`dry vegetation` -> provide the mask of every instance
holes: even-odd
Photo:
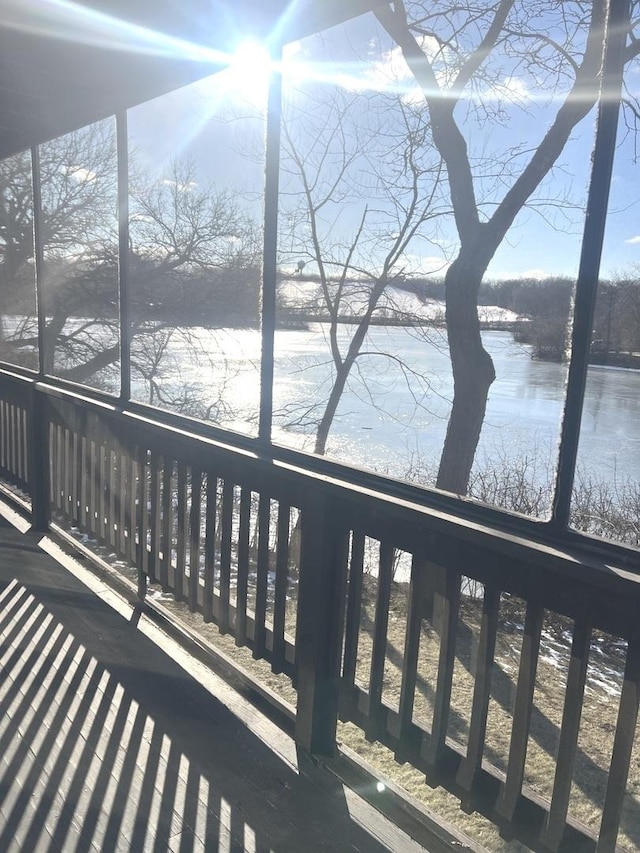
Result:
[[[569,813],[596,831],[599,823],[616,722],[625,650],[620,640],[594,632]],[[569,656],[572,626],[571,621],[547,612],[543,632],[543,643],[538,667],[530,741],[527,756],[525,783],[546,798],[551,796]],[[527,850],[520,842],[501,840],[494,826],[481,816],[462,813],[458,800],[441,788],[433,789],[426,784],[423,775],[407,764],[398,764],[391,751],[379,744],[367,742],[359,728],[350,723],[339,723],[338,740],[358,753],[384,776],[403,786],[408,792],[493,852]],[[504,595],[501,604],[501,616],[491,694],[485,755],[498,769],[506,769],[525,603]],[[481,600],[462,596],[448,736],[465,747],[468,732],[481,607]],[[266,662],[253,660],[250,650],[237,648],[231,636],[220,636],[215,625],[203,624],[201,617],[156,589],[149,594],[160,597],[163,604],[293,706],[297,698],[288,677],[273,674]],[[405,636],[407,585],[394,584],[388,631],[388,643],[383,699],[391,707],[398,707]],[[413,720],[428,730],[433,710],[433,694],[439,647],[438,633],[430,623],[424,622],[420,647],[419,676]],[[640,770],[638,756],[634,754],[619,841],[629,850],[640,850]],[[365,586],[359,641],[357,683],[366,690],[371,656],[376,579],[371,576]]]

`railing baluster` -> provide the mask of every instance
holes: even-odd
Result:
[[[172,523],[173,501],[172,491],[173,469],[173,460],[165,454],[163,458],[162,501],[162,558],[160,562],[160,582],[164,590],[169,589],[169,578],[171,563],[172,539],[173,527]]]
[[[379,568],[372,654],[369,687],[369,698],[368,721],[365,733],[368,740],[376,740],[386,725],[386,714],[382,704],[382,696],[387,643],[388,618],[390,603],[391,585],[393,577],[393,563],[395,551],[392,544],[383,540],[380,544]]]
[[[26,484],[25,471],[23,462],[24,444],[23,422],[24,414],[24,409],[22,404],[16,405],[16,469],[15,473],[17,482],[22,485]]]
[[[530,599],[527,604],[513,717],[511,737],[506,779],[497,808],[501,815],[511,821],[522,789],[534,694],[537,668],[544,611],[538,600]]]
[[[351,552],[346,616],[345,646],[342,678],[345,684],[349,687],[355,684],[357,663],[362,596],[365,535],[360,531],[354,531],[352,535]]]
[[[56,502],[56,482],[55,478],[56,468],[56,452],[55,454],[56,442],[57,428],[55,423],[49,420],[47,424],[48,454],[49,480],[49,503],[52,508]],[[34,413],[37,411],[34,406]]]
[[[73,474],[73,510],[75,522],[79,529],[83,528],[82,517],[82,492],[83,470],[83,456],[82,435],[79,429],[80,420],[76,406],[74,412],[73,446],[74,458],[73,463],[74,467]]]
[[[241,492],[239,518],[238,566],[236,602],[236,618],[235,641],[237,646],[245,646],[247,639],[247,613],[249,570],[250,559],[249,554],[250,520],[251,516],[251,489],[243,484]]]
[[[96,538],[97,534],[97,512],[96,503],[97,485],[96,481],[97,477],[96,464],[96,444],[94,438],[94,433],[92,429],[88,434],[87,441],[87,446],[88,462],[87,471],[88,481],[87,486],[88,514],[88,529],[91,536]]]
[[[258,511],[258,545],[256,583],[255,628],[253,648],[253,658],[260,658],[264,656],[266,648],[266,611],[268,586],[270,515],[271,510],[270,497],[264,493],[260,493]]]
[[[17,409],[17,471],[18,479],[22,482],[23,486],[27,484],[26,474],[25,455],[25,409],[21,403]]]
[[[186,534],[188,521],[187,512],[187,466],[178,462],[177,473],[177,525],[176,554],[176,570],[174,580],[174,596],[178,602],[184,600],[187,538]]]
[[[229,629],[230,576],[231,570],[232,538],[234,495],[234,487],[232,481],[227,477],[223,481],[222,498],[221,537],[220,568],[220,611],[218,625],[221,633],[227,633]]]
[[[608,778],[597,849],[597,853],[614,853],[616,845],[631,758],[634,745],[640,698],[640,638],[636,633],[629,642],[612,755]]]
[[[69,466],[68,513],[69,522],[73,526],[77,526],[78,522],[77,477],[77,461],[78,457],[77,450],[77,434],[75,428],[75,418],[73,418],[69,433],[69,456],[68,460]]]
[[[9,402],[5,402],[3,408],[3,466],[9,475],[10,473],[11,467],[10,454],[11,442],[10,431],[10,420],[11,406]]]
[[[79,437],[79,523],[82,530],[87,532],[88,528],[87,485],[88,476],[87,451],[87,439],[84,431]]]
[[[106,520],[107,508],[108,504],[107,499],[107,490],[110,484],[108,462],[107,449],[105,445],[104,433],[101,429],[98,438],[99,485],[98,498],[99,522],[98,529],[99,537],[102,543],[107,544],[107,533],[108,529]]]
[[[149,557],[148,570],[149,582],[154,583],[158,581],[160,569],[161,531],[161,458],[157,451],[153,450],[150,456],[150,475],[151,479],[150,486],[150,545],[151,549]]]
[[[272,672],[282,672],[285,662],[285,631],[286,599],[288,576],[289,539],[290,517],[290,507],[288,503],[279,500],[277,522],[276,569],[274,597],[273,646]]]
[[[200,537],[202,473],[199,468],[192,468],[191,475],[191,500],[189,526],[189,572],[188,595],[188,606],[191,611],[196,611],[198,607],[198,598],[200,563]]]
[[[126,562],[130,563],[130,559],[128,551],[128,539],[127,535],[130,525],[129,510],[130,506],[131,472],[130,455],[128,449],[119,442],[119,450],[117,456],[117,460],[119,469],[118,508],[118,535],[117,540],[119,553],[124,558]]]
[[[150,521],[149,502],[149,459],[146,447],[141,444],[137,449],[137,460],[136,464],[138,477],[137,482],[135,506],[135,522],[133,534],[133,545],[135,549],[135,563],[142,577],[138,580],[149,579],[149,549],[148,545]]]
[[[64,459],[63,463],[64,485],[64,516],[69,524],[73,524],[73,458],[73,434],[69,428],[65,427],[64,432]]]
[[[32,485],[35,479],[38,475],[31,466],[32,459],[30,449],[30,445],[32,438],[30,431],[30,419],[33,415],[33,410],[29,411],[25,408],[23,411],[23,465],[25,480],[28,485]],[[48,460],[46,453],[48,448],[47,439],[47,426],[44,418],[40,425],[40,437],[41,445],[44,449],[44,462],[48,467]],[[48,489],[48,473],[46,479]]]
[[[486,586],[484,590],[482,613],[477,655],[477,661],[474,679],[474,688],[466,758],[461,764],[456,781],[467,791],[472,792],[474,782],[481,765],[484,748],[493,668],[500,606],[500,592],[495,586]]]
[[[207,474],[207,501],[205,526],[205,557],[203,603],[203,616],[205,623],[213,620],[213,607],[215,572],[217,493],[217,477],[209,470]]]
[[[29,427],[28,418],[28,413],[25,407],[21,405],[20,410],[20,476],[27,489],[29,485],[29,437],[28,431]]]
[[[63,429],[59,422],[53,420],[55,450],[54,459],[55,475],[54,479],[55,485],[55,508],[59,514],[62,512],[63,502]]]
[[[93,486],[92,475],[92,456],[90,424],[88,420],[85,432],[82,438],[82,524],[88,536],[91,536],[93,532],[93,507],[91,490]]]
[[[118,454],[111,445],[110,435],[107,437],[109,480],[109,486],[107,512],[107,524],[108,528],[109,544],[112,548],[117,549],[117,509],[119,505],[119,499],[120,467],[118,458]]]
[[[6,418],[6,413],[7,403],[3,398],[0,402],[0,466],[5,473],[7,469],[6,458],[7,460],[6,445],[8,438],[8,434]]]
[[[11,405],[8,401],[5,405],[3,429],[4,431],[4,467],[8,474],[11,475],[11,432],[10,428],[11,418]]]
[[[16,469],[17,478],[24,483],[26,482],[26,472],[24,464],[24,410],[22,406],[17,406],[17,432],[16,436],[17,442],[17,471]]]
[[[423,557],[414,555],[412,560],[407,611],[407,616],[399,709],[400,726],[399,741],[396,757],[401,761],[415,746],[411,736],[421,633],[425,602],[427,563]]]
[[[4,466],[8,474],[11,475],[11,416],[12,408],[11,403],[7,403],[5,411],[5,422],[4,426],[5,438],[5,447]]]
[[[10,478],[11,473],[11,411],[12,407],[10,402],[6,401],[4,404],[3,419],[3,467]]]
[[[11,448],[10,423],[11,405],[7,401],[4,406],[3,429],[3,466],[7,473],[11,474]]]
[[[581,616],[575,623],[573,634],[558,752],[551,804],[543,839],[549,848],[557,850],[560,845],[565,828],[576,754],[588,664],[591,634],[591,621]]]
[[[17,408],[15,404],[12,404],[10,408],[10,422],[9,426],[10,452],[10,471],[14,478],[16,477],[17,465]]]
[[[14,408],[14,423],[13,427],[14,431],[14,451],[15,455],[14,470],[14,475],[17,481],[21,480],[21,414],[21,406],[17,404]]]
[[[12,402],[9,406],[8,433],[9,451],[8,468],[11,480],[15,477],[15,439],[14,422],[15,406]]]
[[[136,541],[137,533],[140,527],[138,509],[139,502],[138,498],[141,490],[141,485],[139,473],[138,457],[139,451],[137,447],[130,447],[127,456],[127,476],[128,482],[126,520],[127,544],[127,559],[130,564],[141,567],[141,563],[138,557]]]
[[[28,463],[29,442],[28,433],[28,415],[26,409],[21,406],[20,411],[20,476],[25,486],[29,486],[29,475],[30,475]]]
[[[455,659],[461,576],[440,566],[429,564],[429,572],[426,578],[428,592],[433,598],[433,620],[440,635],[440,645],[431,734],[425,745],[425,760],[430,769],[427,777],[431,783],[436,783],[440,760],[444,752],[449,715],[454,664]]]

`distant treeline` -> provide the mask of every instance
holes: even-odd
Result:
[[[534,357],[546,360],[561,361],[566,358],[569,346],[570,320],[575,284],[572,279],[561,277],[551,277],[543,279],[521,278],[482,282],[479,294],[479,304],[484,306],[495,305],[527,318],[529,322],[519,325],[514,334],[519,342],[532,345]],[[598,287],[592,338],[592,363],[637,367],[638,358],[632,354],[640,352],[640,279],[630,276],[611,280],[601,280]],[[445,300],[444,280],[419,279],[400,283],[403,289],[416,294],[419,298]]]
[[[163,268],[135,257],[131,261],[128,278],[131,318],[133,322],[152,320],[177,326],[242,327],[258,327],[261,273],[258,266],[241,265],[209,269],[171,269],[169,264]],[[116,263],[108,262],[86,268],[60,263],[45,268],[45,311],[50,315],[112,319],[118,315],[118,276]],[[34,309],[33,280],[23,274],[22,281],[16,282],[5,296],[3,313],[29,315]]]
[[[130,263],[129,276],[132,321],[154,320],[179,326],[211,326],[256,327],[259,323],[261,274],[258,265],[241,264],[216,268],[172,269],[170,264],[160,264],[133,256]],[[531,345],[534,358],[557,361],[564,360],[568,350],[574,281],[563,277],[550,277],[545,279],[519,278],[483,282],[479,292],[479,305],[506,308],[527,320],[513,328],[516,340]],[[640,350],[640,278],[628,276],[599,282],[592,340],[592,362],[636,367]],[[47,313],[70,316],[111,318],[117,316],[117,264],[109,261],[89,268],[59,262],[46,268],[45,291]],[[29,314],[34,310],[33,282],[25,268],[5,295],[4,313]],[[394,281],[394,287],[416,295],[422,302],[430,299],[445,301],[445,285],[442,279],[410,278]],[[278,306],[281,325],[302,324],[314,314],[303,306]],[[394,317],[385,318],[381,316],[377,322],[394,323]],[[313,282],[313,276],[305,276],[305,280]]]

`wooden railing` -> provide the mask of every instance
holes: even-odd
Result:
[[[31,422],[32,404],[32,390],[29,384],[22,381],[18,376],[12,377],[9,373],[4,381],[0,401],[0,477],[7,483],[26,494],[29,490],[30,473],[33,462],[30,458],[31,444],[29,437],[32,426]]]
[[[15,375],[2,374],[0,385],[2,479],[31,493],[34,515],[85,535],[137,570],[140,595],[154,582],[279,671],[291,677],[298,693],[296,739],[309,751],[326,754],[334,749],[338,717],[350,721],[425,774],[430,785],[442,785],[496,823],[504,834],[519,838],[535,850],[615,850],[620,828],[633,840],[636,802],[626,791],[635,737],[640,686],[640,581],[632,572],[601,563],[586,552],[564,550],[357,485],[337,475],[319,474],[266,453],[226,444],[169,423],[171,418],[152,419],[137,412]],[[598,726],[598,710],[584,700],[594,647],[606,637],[621,650],[621,692],[606,760],[592,761],[580,745],[580,732],[587,721]],[[556,722],[546,716],[539,675],[550,623],[566,638],[566,677],[559,678],[563,706]],[[569,808],[580,765],[586,761],[601,781],[603,803],[591,802],[591,828],[571,817]],[[541,784],[529,777],[528,754],[542,746],[533,717],[542,717],[555,739],[555,748],[542,743],[550,770]],[[512,673],[498,651],[508,637]]]

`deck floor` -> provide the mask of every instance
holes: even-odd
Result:
[[[414,853],[424,850],[327,771],[297,756],[293,742],[223,682],[169,640],[159,629],[86,571],[65,568],[41,549],[45,545],[35,533],[22,534],[3,521],[0,525],[0,851],[225,851],[291,851],[297,853],[395,850]]]

